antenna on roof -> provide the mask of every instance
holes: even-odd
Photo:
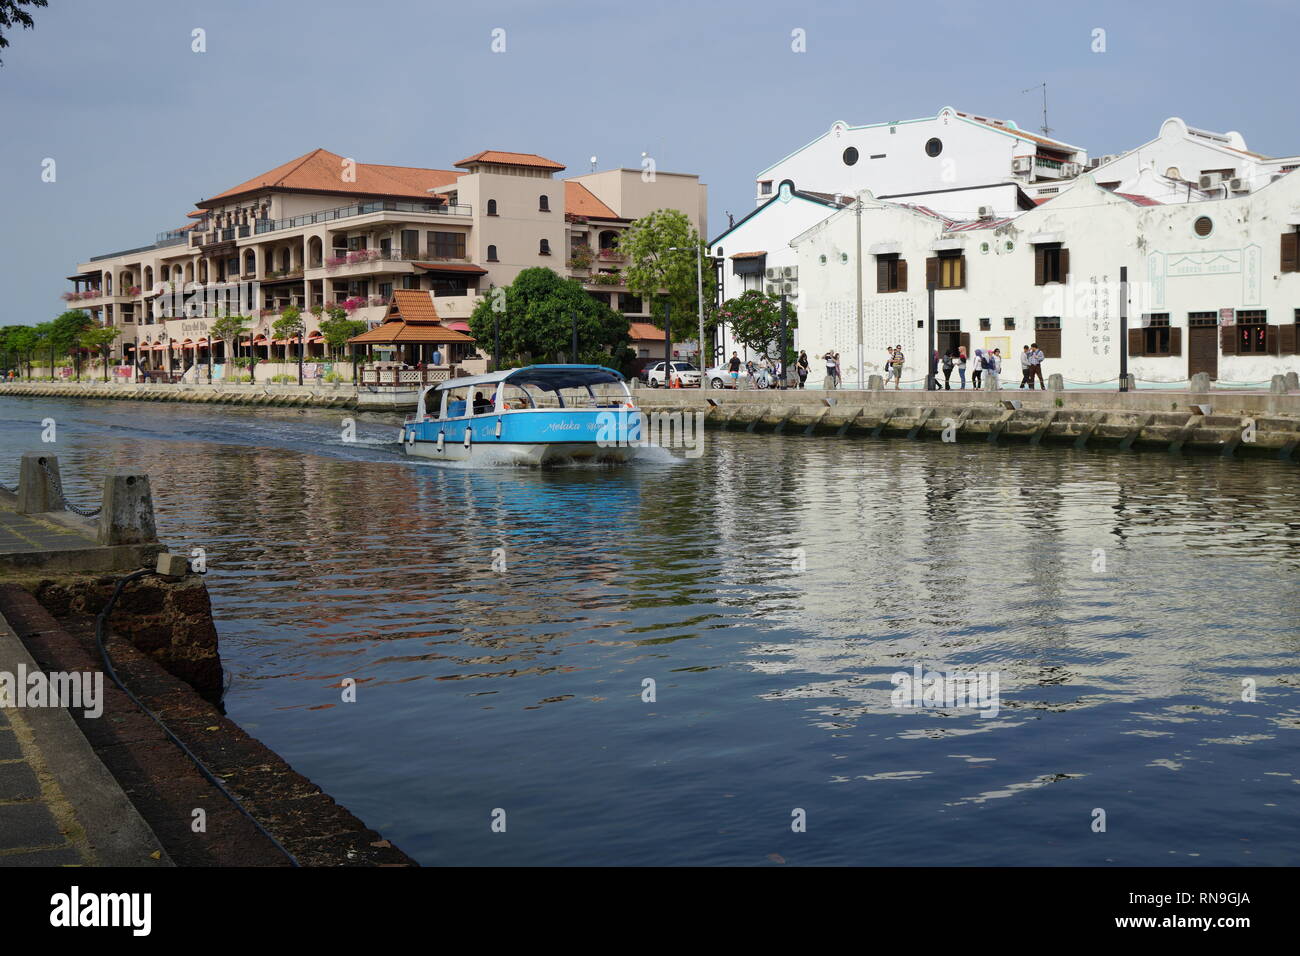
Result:
[[[591,171],[594,173],[597,167],[597,156],[593,155],[590,158]]]
[[[1048,136],[1052,131],[1048,124],[1047,109],[1047,84],[1045,82],[1037,86],[1022,90],[1022,94],[1032,92],[1041,88],[1043,99],[1043,122],[1040,130],[1044,136]]]

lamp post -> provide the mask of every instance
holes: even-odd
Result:
[[[1121,265],[1119,279],[1119,332],[1120,362],[1118,390],[1122,392],[1128,392],[1128,286],[1127,267]]]

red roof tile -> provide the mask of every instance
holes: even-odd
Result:
[[[728,258],[735,259],[746,259],[763,257],[768,253],[764,250],[760,251],[754,251],[738,253],[732,255]]]
[[[452,184],[462,173],[450,170],[423,169],[358,163],[350,169],[356,176],[343,179],[345,157],[319,148],[200,202],[200,207],[209,207],[231,198],[266,189],[387,196],[429,199],[429,190]]]
[[[665,331],[652,323],[640,322],[631,322],[629,326],[629,335],[632,340],[644,341],[648,340],[663,342]]]
[[[484,150],[452,165],[459,167],[466,166],[473,163],[486,163],[502,165],[511,165],[544,168],[555,170],[564,170],[565,166],[535,154],[510,152],[497,150]]]
[[[1163,204],[1158,201],[1149,197],[1135,194],[1129,194],[1116,192],[1115,194],[1124,198],[1140,206],[1155,206]]]
[[[477,265],[458,263],[414,262],[413,266],[431,271],[465,273],[477,275],[486,275],[488,270]],[[414,291],[412,290],[399,290],[403,291]]]
[[[617,213],[600,200],[582,184],[571,180],[565,180],[565,212],[569,215],[588,218],[607,219],[620,219]]]

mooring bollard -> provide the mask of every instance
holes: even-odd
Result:
[[[1285,375],[1280,374],[1276,374],[1271,377],[1270,388],[1270,393],[1275,394],[1286,394],[1288,389]]]
[[[1211,385],[1211,380],[1208,372],[1197,372],[1191,376],[1190,383],[1190,390],[1194,392],[1209,392]]]
[[[1294,371],[1290,371],[1285,374],[1286,387],[1290,390],[1295,390],[1300,389],[1300,374]]]
[[[1137,390],[1136,379],[1135,374],[1130,373],[1125,377],[1127,382],[1127,390],[1131,392]]]
[[[1053,373],[1048,376],[1048,389],[1054,391],[1064,391],[1064,379],[1062,373]]]
[[[64,510],[65,504],[61,488],[61,477],[57,455],[34,452],[25,452],[21,459],[16,511],[23,514],[43,513]]]
[[[125,468],[117,468],[105,476],[102,511],[99,518],[98,541],[105,545],[116,545],[150,543],[156,541],[156,527],[148,476]]]
[[[877,374],[868,375],[868,390],[873,391],[882,391],[884,388],[884,381],[883,377]]]

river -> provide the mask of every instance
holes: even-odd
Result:
[[[1064,449],[708,432],[703,457],[620,467],[477,471],[406,461],[388,420],[356,416],[356,441],[345,441],[342,412],[1,398],[0,425],[12,485],[21,450],[56,450],[70,497],[89,503],[106,467],[129,464],[150,473],[161,538],[175,549],[203,548],[229,683],[225,705],[233,719],[423,864],[1295,865],[1300,799],[1300,474],[1292,464]],[[998,708],[895,707],[892,676],[918,667],[996,677]],[[57,425],[57,444],[41,444],[42,419]],[[344,678],[356,680],[355,702],[344,702]]]

